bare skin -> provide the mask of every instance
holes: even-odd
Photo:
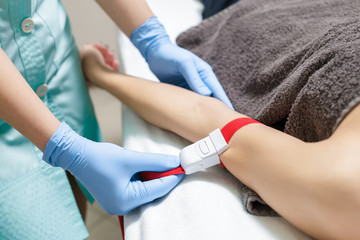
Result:
[[[358,105],[349,113],[335,132],[329,139],[315,143],[307,143],[281,132],[261,124],[252,124],[244,127],[237,132],[230,141],[230,148],[220,156],[227,168],[234,176],[253,189],[274,209],[281,215],[300,229],[312,236],[319,239],[357,239],[360,234],[360,229],[357,225],[360,221],[360,149],[357,145],[360,141],[360,106]],[[89,80],[94,84],[110,92],[147,121],[161,128],[169,130],[193,142],[207,135],[216,128],[220,128],[233,119],[246,116],[229,109],[226,105],[216,99],[202,96],[190,91],[170,85],[148,81],[118,73],[112,66],[115,60],[107,56],[106,49],[101,52],[92,45],[87,45],[81,51],[84,72]]]
[[[147,5],[145,0],[96,0],[96,1],[100,6],[111,18],[116,25],[129,37],[133,31],[142,25],[148,19],[154,15],[148,5]]]
[[[2,49],[0,49],[0,70],[1,74],[0,79],[0,118],[1,118],[15,128],[34,143],[41,151],[44,151],[46,144],[52,135],[56,130],[60,124],[60,123],[45,105],[38,97],[15,67]]]

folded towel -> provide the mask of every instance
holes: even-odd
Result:
[[[295,137],[308,142],[320,141],[329,137],[344,117],[360,100],[360,0],[242,0],[214,16],[203,21],[200,25],[189,30],[180,35],[177,40],[179,45],[190,50],[208,62],[213,68],[236,110],[268,125],[281,130]],[[243,199],[248,212],[258,215],[270,215],[275,213],[256,194],[244,185]]]

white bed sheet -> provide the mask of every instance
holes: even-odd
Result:
[[[198,239],[259,239],[264,240],[277,239],[295,240],[311,239],[280,217],[257,217],[247,213],[241,201],[241,192],[238,180],[226,171],[217,167],[213,167],[205,171],[188,176],[168,195],[133,211],[125,216],[125,240]],[[158,152],[177,155],[181,149],[189,143],[177,135],[160,129],[146,122],[129,109],[123,106],[123,143],[126,148],[140,151],[153,152]],[[173,41],[179,33],[200,22],[202,7],[198,0],[149,0],[148,2],[154,12],[161,20]],[[124,35],[119,32],[119,55],[122,60],[122,68],[125,73],[157,81],[141,56]]]

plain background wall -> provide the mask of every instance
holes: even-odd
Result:
[[[63,0],[62,3],[67,11],[71,23],[72,31],[75,37],[79,50],[85,44],[99,42],[108,45],[110,50],[117,52],[117,29],[114,23],[98,5],[94,0]],[[106,92],[96,87],[90,87],[90,94],[94,105],[97,118],[105,141],[115,143],[121,145],[121,105],[119,101]]]
[[[87,43],[92,43],[98,41],[108,44],[110,48],[115,51],[116,49],[116,40],[117,36],[116,31],[116,27],[111,20],[106,14],[98,5],[94,0],[61,0],[66,9],[68,13],[71,22],[72,30],[75,36],[77,43],[79,47]]]

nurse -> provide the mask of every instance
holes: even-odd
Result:
[[[110,214],[122,215],[142,204],[149,202],[166,194],[182,179],[178,176],[171,176],[147,182],[133,180],[132,176],[139,171],[164,171],[179,166],[178,157],[168,155],[134,152],[109,143],[97,143],[102,140],[81,70],[79,56],[65,11],[60,2],[56,0],[0,0],[0,178],[0,239],[85,239],[88,235],[77,206],[64,170],[69,171],[91,194],[103,209]],[[118,26],[131,40],[147,61],[151,69],[161,81],[186,87],[204,95],[212,95],[232,106],[209,65],[193,54],[171,43],[165,30],[143,0],[98,0],[98,4],[103,8]]]

